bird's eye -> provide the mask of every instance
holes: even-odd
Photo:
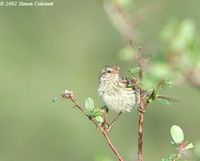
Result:
[[[109,73],[111,73],[111,70],[106,71]]]

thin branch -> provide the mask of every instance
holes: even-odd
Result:
[[[106,130],[100,126],[98,124],[98,127],[105,138],[107,143],[108,143],[109,146],[117,157],[119,161],[124,161],[124,160],[121,156],[118,151],[114,146],[108,135]]]
[[[143,153],[143,130],[144,114],[145,110],[147,106],[147,104],[145,100],[145,94],[143,89],[140,89],[140,100],[139,115],[139,120],[138,135],[138,161],[142,161],[143,159],[143,155],[142,157]]]
[[[181,156],[181,152],[178,152],[172,160],[173,161],[177,161]]]
[[[173,97],[161,95],[156,95],[155,98],[158,99],[163,99],[174,102],[178,102],[178,99]]]
[[[109,125],[108,129],[107,130],[108,133],[112,128],[113,126],[116,122],[122,113],[122,112],[118,113],[117,115],[112,121]]]
[[[185,151],[186,146],[188,143],[188,141],[184,141],[186,142],[181,142],[183,143],[179,144],[178,150],[174,157],[173,156],[172,161],[176,161],[182,156],[184,151]],[[188,160],[186,158],[183,159]]]
[[[157,2],[152,2],[142,6],[137,9],[130,15],[130,19],[131,19],[134,26],[138,24],[143,20],[146,18],[148,18],[154,14],[158,13],[162,8],[164,6],[163,2],[162,5],[160,2],[156,1]]]
[[[143,67],[145,63],[144,59],[142,57],[141,48],[142,50],[141,46],[139,46],[137,42],[133,39],[130,41],[130,46],[131,44],[132,48],[137,50],[136,55],[135,56],[138,64],[139,70],[140,68],[139,73],[139,81],[142,80],[143,74]]]
[[[133,31],[132,28],[133,28],[132,25],[131,21],[130,21],[128,16],[124,13],[124,11],[117,3],[108,1],[104,1],[104,8],[111,21],[112,21],[114,26],[120,33],[126,41],[132,39],[132,38],[134,34],[134,38],[137,33],[138,34],[136,30]]]
[[[110,148],[118,159],[120,161],[124,161],[124,160],[120,154],[119,153],[115,146],[113,144],[110,138],[107,133],[106,129],[103,128],[95,119],[96,118],[92,118],[85,110],[75,99],[74,95],[72,91],[65,90],[65,92],[61,94],[62,97],[66,99],[71,101],[74,105],[74,107],[75,107],[81,111],[94,125],[96,125],[101,132]]]
[[[145,99],[146,95],[145,97],[145,92],[142,88],[138,88],[140,89],[140,99],[139,114],[139,118],[138,135],[138,161],[142,161],[143,159],[143,130],[144,114],[145,110],[148,104]],[[145,62],[142,56],[141,49],[141,47],[139,47],[136,41],[130,41],[130,43],[134,49],[135,46],[137,50],[136,54],[136,58],[138,63],[138,67],[140,68],[139,75],[139,83],[142,80],[144,72],[143,69]]]

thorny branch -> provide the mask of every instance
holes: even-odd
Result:
[[[113,144],[110,138],[109,137],[107,132],[105,128],[104,128],[93,118],[88,114],[85,110],[75,99],[74,93],[71,91],[65,90],[65,92],[61,94],[62,97],[66,99],[71,101],[74,105],[74,107],[75,107],[81,111],[94,125],[98,128],[104,137],[106,141],[110,148],[118,159],[120,161],[124,161],[124,160],[120,154],[119,153],[115,146]]]

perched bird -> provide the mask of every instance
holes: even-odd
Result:
[[[104,102],[108,109],[108,110],[112,110],[117,112],[119,114],[127,112],[131,112],[132,110],[137,108],[140,101],[140,93],[139,89],[135,86],[129,86],[131,81],[127,78],[123,77],[120,76],[120,69],[118,66],[114,65],[106,65],[102,70],[99,77],[99,82],[98,93]]]

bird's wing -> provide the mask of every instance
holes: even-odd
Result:
[[[133,86],[134,86],[133,82],[130,78],[126,77],[121,77],[120,80],[120,82],[124,84],[126,86],[124,87],[129,87],[129,88]]]

